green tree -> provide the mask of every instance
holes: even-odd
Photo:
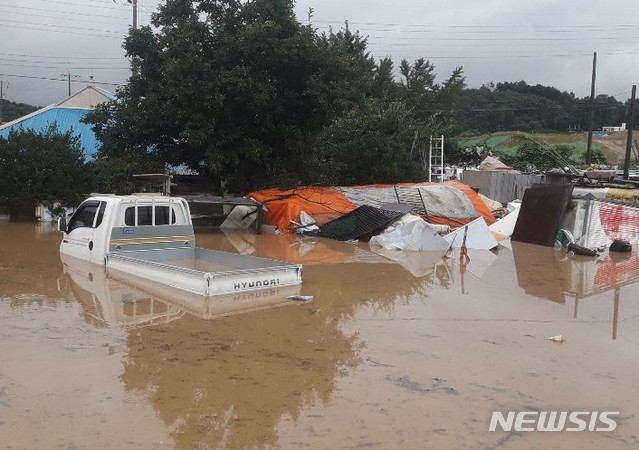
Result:
[[[18,103],[4,100],[0,99],[0,124],[4,122],[10,122],[21,117],[26,115],[38,109],[37,107],[30,105],[22,103]]]
[[[350,185],[376,183],[394,183],[402,181],[424,181],[424,173],[415,155],[410,154],[412,139],[417,126],[410,116],[404,104],[400,102],[384,104],[372,102],[360,108],[355,109],[326,128],[318,135],[314,148],[315,152],[309,163],[309,167],[317,173],[322,173],[324,178],[317,180],[323,184],[341,184]],[[422,128],[422,133],[427,134]]]
[[[76,204],[88,187],[84,162],[84,155],[78,138],[70,131],[62,133],[53,125],[43,132],[25,131],[11,131],[6,139],[0,136],[0,207],[10,210],[28,205],[33,206],[41,202],[61,201],[70,204]]]
[[[465,85],[465,80],[462,67],[457,67],[446,81],[441,84],[436,83],[435,67],[430,61],[420,58],[411,64],[405,59],[401,61],[400,68],[401,82],[400,97],[406,104],[412,116],[417,120],[427,121],[435,120],[441,133],[449,132],[451,114],[455,101]]]
[[[191,168],[211,175],[212,180],[225,181],[232,190],[241,191],[264,185],[268,180],[294,178],[302,159],[308,134],[329,122],[335,112],[337,98],[348,106],[352,103],[337,85],[348,70],[331,75],[335,92],[326,92],[331,54],[322,54],[311,27],[300,25],[295,19],[291,1],[283,0],[246,2],[169,0],[153,17],[152,23],[159,31],[146,27],[132,31],[124,43],[127,54],[134,59],[137,68],[126,88],[119,92],[119,100],[98,108],[90,119],[103,146],[99,154],[112,156],[125,152],[150,153],[161,161],[173,165],[186,164]]]
[[[591,148],[591,161],[596,164],[607,165],[611,163],[600,148]],[[580,155],[579,162],[584,165],[586,164],[586,157],[587,155],[585,151]]]
[[[523,142],[518,148],[515,156],[503,154],[498,156],[504,163],[514,168],[524,172],[541,171],[546,171],[555,168],[561,168],[564,162],[571,164],[575,163],[573,156],[575,150],[573,146],[563,145],[550,146],[525,137]]]
[[[576,98],[573,93],[563,92],[555,88],[539,85],[532,86],[523,81],[484,85],[477,89],[464,89],[457,97],[457,106],[454,115],[454,121],[457,128],[466,131],[483,133],[503,130],[536,131],[552,131],[587,130],[589,124],[590,98]],[[608,95],[598,95],[595,101],[594,129],[598,129],[605,125],[618,125],[625,121],[626,108],[623,103]]]
[[[111,156],[104,156],[86,164],[86,168],[91,180],[91,190],[95,192],[110,193],[121,195],[127,195],[136,192],[143,192],[146,184],[138,178],[133,177],[134,174],[151,173],[164,173],[165,169],[164,165],[156,159],[147,154],[131,153]]]
[[[408,116],[399,125],[412,128],[389,134],[406,140],[394,144],[392,148],[410,149],[415,127],[449,128],[449,121],[443,116],[435,121],[425,102],[451,102],[463,81],[460,68],[441,86],[435,83],[434,66],[422,60],[408,66],[406,89],[393,78],[393,62],[388,58],[376,62],[369,53],[366,37],[350,30],[348,23],[338,31],[319,34],[309,25],[301,25],[295,18],[292,0],[256,0],[249,2],[225,0],[167,0],[152,17],[152,26],[130,31],[124,46],[135,67],[128,85],[118,92],[118,100],[98,107],[88,119],[102,144],[97,160],[131,154],[146,155],[164,164],[175,165],[185,164],[218,185],[222,182],[233,192],[239,193],[266,186],[315,183],[323,179],[335,179],[332,164],[313,164],[325,157],[327,161],[343,162],[347,152],[318,149],[319,142],[335,143],[324,130],[338,127],[362,113],[362,122],[370,122],[393,103],[403,103]],[[345,142],[353,159],[372,150],[362,144],[373,140],[352,133],[341,135],[358,143]],[[406,151],[396,152],[398,158],[405,158]],[[371,128],[362,126],[359,130],[374,133]]]

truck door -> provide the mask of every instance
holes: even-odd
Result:
[[[105,255],[98,255],[93,252],[94,248],[94,236],[96,229],[101,225],[107,203],[94,200],[83,202],[69,220],[61,247],[62,252],[84,260],[96,263],[104,263],[99,259]]]

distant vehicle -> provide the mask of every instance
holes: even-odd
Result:
[[[97,264],[106,265],[107,273],[125,281],[156,285],[161,284],[206,296],[275,288],[300,284],[302,266],[268,259],[197,248],[188,203],[184,198],[146,195],[119,196],[113,195],[95,195],[84,201],[69,219],[59,218],[58,230],[64,233],[59,253]]]

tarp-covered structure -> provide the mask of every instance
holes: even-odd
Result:
[[[345,187],[298,187],[294,189],[282,190],[275,188],[252,192],[246,195],[264,205],[264,216],[265,222],[275,226],[282,232],[294,232],[300,225],[300,213],[304,212],[312,217],[317,225],[323,225],[348,213],[363,205],[382,207],[386,204],[404,203],[414,206],[414,211],[430,223],[447,225],[457,227],[464,225],[479,217],[483,217],[487,224],[492,224],[495,219],[489,208],[475,191],[468,186],[457,181],[449,181],[442,183],[405,183],[394,185],[381,184]]]

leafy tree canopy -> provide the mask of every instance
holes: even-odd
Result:
[[[163,163],[187,166],[209,176],[213,183],[225,182],[231,191],[238,192],[276,184],[313,183],[323,180],[373,182],[397,177],[398,167],[414,167],[410,151],[415,130],[429,128],[422,134],[445,132],[440,128],[450,128],[450,117],[436,112],[452,103],[464,84],[461,67],[441,86],[435,82],[434,66],[421,58],[413,64],[402,60],[399,80],[395,80],[393,63],[388,57],[376,63],[368,51],[367,39],[346,26],[338,31],[319,34],[311,25],[300,25],[294,14],[292,0],[256,0],[245,2],[230,0],[167,0],[153,16],[152,25],[131,31],[123,45],[135,68],[128,85],[119,92],[117,101],[98,107],[89,118],[102,145],[97,159],[128,154],[147,154]],[[360,161],[373,161],[379,151],[377,162],[392,160],[386,174],[364,170],[360,175],[345,167]]]
[[[22,103],[18,103],[10,101],[0,99],[0,123],[5,122],[10,122],[21,117],[30,113],[38,109],[37,107],[30,105]]]
[[[0,136],[0,206],[8,210],[27,204],[35,205],[40,202],[61,201],[76,205],[87,187],[83,152],[78,139],[71,131],[62,134],[54,125],[39,133],[31,131],[12,131],[6,139]]]
[[[528,138],[523,138],[523,141],[518,148],[514,156],[503,154],[498,155],[501,160],[506,164],[514,168],[523,172],[543,171],[547,171],[558,166],[558,162],[556,157],[551,153],[554,153],[560,157],[562,161],[565,161],[570,164],[574,164],[577,162],[573,159],[574,147],[567,145],[556,145],[551,147]]]
[[[457,129],[467,132],[485,133],[505,130],[530,131],[557,131],[562,132],[587,130],[589,125],[590,97],[576,98],[574,94],[560,91],[556,88],[539,85],[532,86],[523,81],[483,85],[477,89],[467,89],[459,92],[453,109],[454,121]],[[600,95],[595,98],[594,128],[598,129],[606,125],[618,125],[626,121],[627,107],[612,96]]]
[[[120,195],[128,195],[135,192],[145,192],[145,181],[132,176],[136,174],[151,173],[164,173],[165,167],[156,159],[147,154],[130,153],[99,158],[86,164],[86,169],[91,181],[91,190],[95,192],[112,193]]]

